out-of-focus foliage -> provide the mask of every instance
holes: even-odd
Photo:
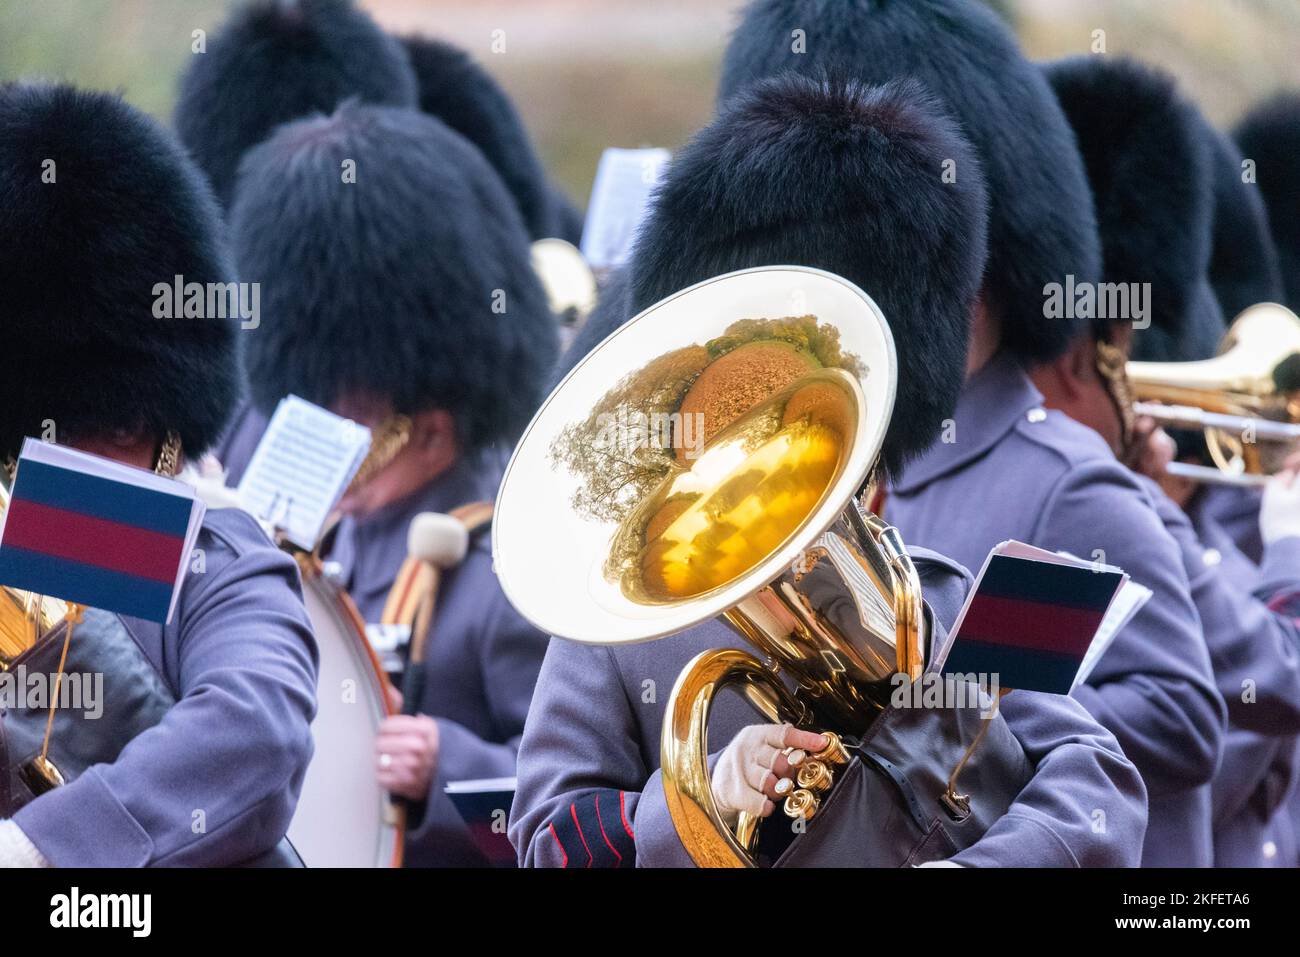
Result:
[[[722,47],[740,0],[423,0],[359,0],[384,26],[399,32],[423,31],[464,45],[499,79],[517,102],[548,168],[574,199],[585,202],[600,151],[606,146],[680,145],[710,117]],[[1028,53],[1039,59],[1091,52],[1101,29],[1107,52],[1135,55],[1171,69],[1217,124],[1231,123],[1252,101],[1281,86],[1300,87],[1300,0],[983,0],[1014,24]],[[169,117],[177,76],[191,54],[192,31],[219,26],[233,0],[0,0],[0,81],[31,76],[68,79],[87,86],[121,90],[131,101],[163,118]]]

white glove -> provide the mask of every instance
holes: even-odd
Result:
[[[11,820],[0,820],[0,868],[22,868],[51,867],[50,863],[32,843],[18,825]]]
[[[197,490],[199,498],[210,508],[239,508],[247,511],[236,489],[226,486],[224,470],[212,455],[206,455],[197,462],[188,462],[177,477],[181,481]]]
[[[1296,481],[1296,471],[1284,470],[1276,475],[1265,488],[1259,518],[1262,540],[1266,546],[1286,537],[1300,537],[1300,481]]]
[[[918,868],[961,868],[964,866],[950,860],[938,860],[920,863],[914,866]]]
[[[826,739],[820,734],[798,730],[789,725],[762,724],[744,727],[722,752],[712,774],[711,787],[715,802],[724,819],[733,824],[741,811],[765,818],[774,808],[775,784],[780,777],[790,777],[804,758],[803,751],[796,750],[788,758],[782,753],[785,748],[817,750],[826,746]]]

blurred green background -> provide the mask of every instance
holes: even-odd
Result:
[[[549,170],[573,197],[584,204],[600,152],[606,146],[679,145],[709,117],[722,47],[742,0],[359,0],[386,27],[397,32],[420,32],[449,39],[471,51],[512,93]],[[1254,100],[1278,87],[1300,87],[1300,0],[989,0],[1012,20],[1027,52],[1038,60],[1091,51],[1097,29],[1105,32],[1106,52],[1132,54],[1172,70],[1217,124],[1229,124]],[[121,91],[129,100],[162,118],[169,118],[178,76],[189,58],[193,31],[218,29],[235,0],[0,0],[0,79],[43,77]],[[494,31],[504,31],[505,51],[492,52]]]

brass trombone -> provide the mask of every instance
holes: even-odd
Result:
[[[1129,362],[1126,370],[1135,401],[1134,412],[1170,426],[1203,429],[1214,467],[1171,463],[1169,473],[1216,484],[1259,485],[1280,469],[1286,456],[1300,447],[1300,317],[1277,303],[1261,303],[1244,310],[1232,323],[1214,359],[1179,363]]]
[[[619,329],[574,368],[543,405],[517,447],[503,480],[493,528],[495,565],[502,588],[520,613],[547,633],[592,644],[620,644],[662,638],[721,615],[759,654],[723,648],[701,653],[682,670],[667,704],[660,747],[664,789],[674,822],[689,854],[701,866],[753,866],[758,822],[743,815],[733,831],[712,799],[706,751],[708,715],[716,692],[731,685],[768,719],[856,737],[885,708],[896,672],[915,680],[923,671],[928,637],[917,573],[897,532],[861,506],[860,492],[872,479],[893,408],[898,367],[892,337],[879,307],[851,283],[821,270],[784,266],[739,271],[703,282],[652,307]]]

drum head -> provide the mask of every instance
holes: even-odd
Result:
[[[397,862],[401,835],[392,823],[393,815],[388,796],[376,783],[374,743],[380,724],[387,714],[384,696],[384,678],[361,630],[357,613],[345,593],[317,576],[305,574],[303,585],[305,603],[319,647],[318,711],[312,725],[315,750],[304,781],[296,811],[287,834],[308,867],[387,867]]]

